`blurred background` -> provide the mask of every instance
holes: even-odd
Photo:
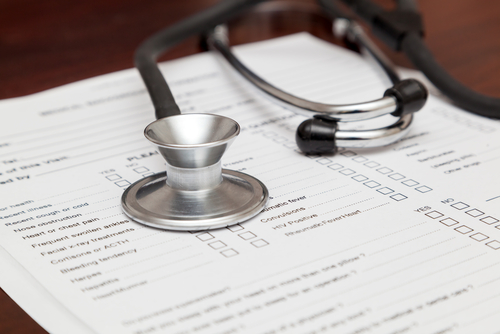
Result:
[[[217,0],[99,0],[74,1],[52,0],[37,1],[33,0],[0,0],[0,99],[24,95],[94,76],[133,67],[132,59],[134,50],[141,41],[156,31],[196,12],[215,4]],[[438,59],[451,73],[464,83],[486,94],[500,96],[500,84],[496,78],[500,72],[500,2],[496,0],[419,0],[419,7],[424,16],[427,43]],[[199,51],[197,39],[193,38],[167,54],[162,60],[175,58],[194,53]],[[390,57],[399,65],[410,66],[403,56],[389,52]],[[375,0],[389,9],[392,5],[392,0]],[[249,34],[260,26],[256,23],[253,27],[248,25]],[[297,2],[314,3],[314,0],[293,0]],[[246,41],[244,37],[235,41],[239,43]]]

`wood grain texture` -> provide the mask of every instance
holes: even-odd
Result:
[[[22,96],[87,78],[133,67],[132,57],[134,50],[141,41],[154,32],[217,2],[217,0],[90,0],[83,1],[49,0],[40,1],[30,0],[0,0],[0,99]],[[419,0],[420,8],[424,16],[427,43],[439,62],[463,83],[483,93],[500,97],[500,0]],[[37,334],[46,332],[38,325],[2,291],[0,291],[0,333]],[[162,60],[171,59],[198,52],[197,38],[193,38],[168,53]],[[410,66],[404,56],[389,51],[383,47],[398,65]],[[391,6],[391,0],[379,0],[385,6]],[[311,0],[301,0],[301,2],[314,2]],[[1,275],[9,274],[0,270]]]

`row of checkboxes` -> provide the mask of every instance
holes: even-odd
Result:
[[[118,186],[121,187],[125,187],[131,184],[128,180],[123,179],[119,174],[111,174],[106,176],[106,179],[113,182]],[[155,174],[152,172],[146,167],[140,166],[142,167],[137,167],[133,169],[136,173],[140,174],[144,177],[146,177]]]
[[[415,187],[415,191],[416,190],[422,193],[427,193],[433,189],[429,187],[424,185],[416,186],[420,184],[420,183],[412,179],[408,179],[403,175],[399,173],[395,172],[390,168],[380,165],[380,163],[373,161],[369,161],[369,159],[365,157],[357,155],[357,153],[350,151],[344,151],[339,154],[347,157],[351,157],[352,160],[358,163],[361,163],[365,166],[369,168],[374,168],[377,172],[390,178],[396,181],[401,181],[402,184],[409,187]],[[338,166],[334,166],[333,168],[338,168]]]
[[[238,224],[227,227],[227,229],[234,233],[237,233],[238,236],[244,240],[250,241],[250,243],[254,246],[258,248],[263,247],[268,245],[269,243],[263,239],[254,239],[258,237],[254,233],[250,231],[248,231],[240,232],[245,228],[239,224]]]
[[[112,175],[107,175],[106,178],[107,179],[110,181],[114,182],[117,186],[121,187],[125,187],[131,184],[130,183],[130,182],[122,178],[120,175],[116,174],[110,174]]]
[[[369,178],[361,174],[357,174],[354,170],[348,168],[344,169],[342,165],[337,163],[326,167],[328,167],[334,170],[338,170],[338,172],[346,176],[350,176],[354,180],[361,183],[367,187],[375,190],[380,193],[384,195],[389,195],[390,198],[396,201],[401,201],[408,198],[408,197],[400,193],[395,193],[395,191],[389,187],[381,186],[381,184],[373,180],[369,180]],[[353,174],[357,175],[351,176]]]
[[[209,232],[203,232],[195,235],[200,240],[207,243],[208,246],[215,250],[219,250],[222,255],[226,257],[232,257],[240,254],[232,248],[223,250],[222,249],[228,246],[222,241],[218,240],[214,240],[215,236]],[[254,247],[258,248],[263,247],[268,245],[269,243],[263,239],[259,239],[253,232],[249,231],[243,231],[246,229],[239,224],[230,226],[226,228],[235,234],[236,232],[238,236],[244,240],[249,241]]]
[[[488,236],[480,232],[472,233],[475,230],[466,225],[461,225],[453,229],[462,234],[467,235],[474,240],[481,242],[491,238]],[[424,214],[428,217],[432,219],[438,219],[444,217],[438,221],[448,227],[456,226],[460,222],[452,218],[446,216],[442,213],[438,211],[434,210]],[[496,240],[492,240],[484,243],[489,247],[496,250],[500,249],[500,242]],[[499,228],[500,225],[496,227]]]
[[[203,233],[196,234],[196,238],[204,242],[207,242],[207,245],[213,249],[216,250],[220,251],[220,254],[226,257],[231,257],[235,256],[239,254],[235,249],[231,248],[226,249],[222,250],[222,249],[227,247],[227,244],[222,241],[218,240],[213,240],[216,238],[209,232],[201,232]]]

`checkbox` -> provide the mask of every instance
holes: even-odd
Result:
[[[306,154],[306,158],[307,157],[311,159],[316,159],[321,157],[321,155]]]
[[[392,179],[397,181],[401,180],[405,178],[405,176],[402,176],[404,175],[397,173],[392,174],[387,176]]]
[[[491,241],[485,244],[489,247],[495,250],[496,250],[500,249],[500,242],[496,240],[492,240],[494,241]]]
[[[352,179],[357,180],[355,181],[361,182],[369,179],[367,178],[369,177],[367,177],[363,175],[355,175],[357,176],[353,176]]]
[[[332,160],[327,158],[322,158],[315,161],[322,165],[324,165],[328,164],[332,162]]]
[[[489,237],[481,233],[476,233],[474,234],[469,237],[477,241],[483,241],[489,238]]]
[[[421,186],[414,189],[422,193],[426,193],[432,190],[432,188],[425,186]]]
[[[380,164],[376,162],[372,161],[370,162],[368,162],[364,164],[366,166],[370,168],[372,168],[380,166]]]
[[[407,198],[408,197],[402,194],[399,193],[391,196],[389,197],[395,200],[398,201],[399,201],[403,200]]]
[[[354,170],[350,169],[345,169],[338,172],[340,173],[347,176],[350,175],[357,173]]]
[[[341,153],[339,153],[343,156],[347,157],[351,157],[357,155],[357,153],[350,151],[345,151]]]
[[[443,224],[449,227],[457,224],[459,222],[451,218],[446,218],[442,220],[439,221]]]
[[[473,210],[469,210],[465,212],[467,214],[473,217],[477,217],[482,215],[485,213],[481,211],[476,209],[471,209]]]
[[[407,180],[402,182],[401,183],[407,186],[412,187],[419,184],[420,183],[413,180],[409,179],[411,180]]]
[[[236,250],[232,249],[228,249],[228,250],[221,251],[220,253],[226,257],[231,257],[235,256],[239,254]]]
[[[141,176],[146,177],[156,174],[153,172],[148,172],[150,173],[146,173]]]
[[[379,192],[383,194],[384,195],[386,195],[394,192],[395,191],[387,187],[384,187],[377,190],[377,192]]]
[[[144,173],[149,171],[149,169],[145,167],[140,167],[133,169],[135,172],[139,174]]]
[[[111,175],[106,176],[107,179],[111,181],[113,181],[123,178],[117,174],[113,174]]]
[[[458,202],[453,204],[450,206],[456,209],[461,210],[462,210],[469,207],[470,206],[462,202]]]
[[[262,239],[261,239],[251,242],[252,245],[258,248],[266,246],[269,244],[268,242]]]
[[[202,241],[206,241],[214,238],[215,237],[208,232],[203,232],[205,233],[202,233],[196,236],[196,237]]]
[[[226,228],[232,232],[236,232],[241,230],[244,229],[241,225],[237,224],[235,225],[229,226]]]
[[[385,167],[383,167],[375,170],[379,171],[378,172],[385,175],[386,174],[393,172],[393,170],[389,168]]]
[[[369,181],[364,183],[362,183],[366,186],[370,188],[374,188],[378,186],[380,186],[380,184],[374,181]]]
[[[251,239],[256,237],[257,236],[253,233],[249,231],[248,231],[238,234],[242,239],[247,240]]]
[[[290,143],[286,143],[282,145],[285,146],[287,148],[294,149],[296,148],[296,144],[293,142],[288,142]]]
[[[207,244],[212,248],[217,250],[218,249],[226,247],[226,244],[221,241],[213,241],[215,242],[211,242]]]
[[[498,222],[499,220],[493,217],[489,216],[482,218],[479,220],[489,225],[493,224]]]
[[[329,168],[333,170],[338,170],[344,168],[344,166],[337,163],[327,166]]]
[[[473,229],[467,226],[463,225],[461,226],[460,226],[454,229],[456,230],[456,231],[460,233],[465,234],[469,233],[473,231]]]
[[[424,214],[427,216],[433,219],[436,219],[444,216],[445,215],[437,211],[431,211],[431,212]]]
[[[124,187],[130,185],[130,182],[126,180],[120,180],[122,181],[118,181],[114,183],[120,187]]]
[[[359,163],[367,161],[368,159],[362,156],[359,156],[352,159],[352,160]]]

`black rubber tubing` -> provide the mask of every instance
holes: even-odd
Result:
[[[135,65],[139,71],[150,95],[154,106],[157,119],[173,115],[180,114],[180,110],[175,101],[166,81],[158,67],[157,62],[158,57],[177,44],[189,37],[200,34],[213,27],[226,21],[235,15],[258,3],[266,0],[224,0],[209,8],[156,33],[143,42],[136,51],[134,57]]]
[[[500,99],[478,93],[468,88],[453,78],[435,59],[421,37],[415,33],[409,33],[403,39],[401,45],[404,52],[413,64],[426,75],[429,80],[445,95],[451,99],[455,104],[462,108],[479,115],[494,118],[500,118]]]

